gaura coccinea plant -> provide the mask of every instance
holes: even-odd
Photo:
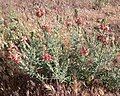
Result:
[[[70,42],[68,42],[72,45],[68,48],[65,48],[65,44],[62,39],[60,35],[61,30],[55,28],[52,30],[49,25],[41,25],[38,20],[38,25],[41,30],[40,32],[42,36],[42,38],[37,38],[37,36],[36,32],[30,32],[30,34],[25,34],[23,31],[25,30],[17,30],[21,27],[19,23],[19,22],[13,20],[11,23],[15,23],[18,24],[14,26],[14,30],[10,27],[6,27],[2,30],[1,37],[4,40],[2,48],[4,49],[5,48],[8,53],[7,52],[7,57],[10,64],[13,63],[21,69],[21,71],[34,77],[35,77],[43,82],[46,80],[52,79],[57,80],[62,83],[67,81],[70,82],[72,81],[72,74],[76,74],[78,80],[83,80],[88,84],[89,84],[96,79],[101,79],[106,86],[108,86],[112,88],[119,88],[120,86],[120,72],[118,67],[111,67],[113,63],[112,61],[116,58],[118,52],[120,52],[120,46],[115,43],[114,33],[111,32],[109,27],[107,24],[101,23],[100,22],[100,26],[96,26],[98,27],[93,29],[92,33],[88,33],[85,29],[83,29],[77,21],[75,26],[67,21],[67,27],[70,34]],[[43,14],[42,11],[39,10],[39,15],[37,11],[36,15],[40,18]],[[14,32],[19,31],[18,34]]]
[[[98,79],[102,80],[104,84],[106,84],[107,87],[114,89],[114,88],[118,88],[120,87],[119,82],[120,84],[120,72],[119,70],[120,68],[117,66],[113,68],[112,66],[114,65],[113,60],[115,60],[117,57],[117,53],[119,53],[120,51],[120,47],[116,42],[115,35],[111,30],[111,29],[108,24],[104,23],[106,22],[101,22],[100,25],[94,28],[93,29],[92,33],[88,33],[86,30],[79,27],[77,31],[77,26],[76,29],[76,33],[74,33],[73,29],[72,32],[73,32],[71,36],[72,36],[71,41],[73,45],[73,47],[71,50],[70,54],[70,58],[71,62],[70,61],[71,66],[69,70],[70,71],[73,73],[77,74],[78,79],[83,80],[84,80],[89,84],[97,78]],[[117,83],[113,82],[116,81]],[[74,34],[78,33],[77,34],[77,35]]]

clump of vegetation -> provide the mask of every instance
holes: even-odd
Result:
[[[118,90],[120,87],[120,71],[119,64],[116,63],[119,58],[120,50],[120,46],[115,37],[115,33],[113,33],[111,28],[104,18],[100,19],[99,23],[92,28],[90,33],[84,27],[85,23],[83,19],[78,16],[78,11],[76,8],[73,13],[74,14],[73,18],[69,18],[72,16],[62,17],[59,13],[54,17],[57,23],[55,26],[51,26],[48,22],[44,24],[41,18],[46,18],[44,17],[48,14],[45,8],[36,8],[34,12],[34,18],[35,16],[34,24],[35,28],[33,28],[34,30],[27,24],[14,12],[10,12],[9,16],[5,20],[4,18],[0,19],[0,49],[2,53],[1,58],[2,62],[4,62],[8,65],[16,68],[21,73],[29,75],[31,77],[35,78],[41,82],[47,89],[54,90],[53,86],[51,87],[46,84],[46,81],[54,81],[54,83],[60,84],[65,87],[64,84],[70,85],[74,95],[77,96],[78,88],[83,87],[90,86],[92,89],[91,85],[97,81],[97,80],[101,82],[101,85],[104,85],[111,90]],[[96,3],[99,6],[103,5],[103,2],[109,2],[107,1],[97,0]],[[11,76],[13,75],[12,70],[9,75]],[[60,9],[55,8],[54,7],[55,11]],[[80,85],[80,81],[82,82],[82,86]],[[26,15],[28,18],[30,17]]]

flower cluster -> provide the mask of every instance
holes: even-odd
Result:
[[[8,49],[8,54],[9,52],[8,59],[9,59],[15,63],[18,64],[20,63],[21,59],[20,53],[17,46],[15,44],[11,44],[9,48]]]
[[[110,27],[109,26],[105,24],[101,24],[99,27],[99,29],[102,29],[100,30],[111,32]]]
[[[106,45],[107,44],[109,44],[109,38],[106,36],[102,35],[98,35],[97,38],[97,40],[101,42]]]
[[[49,62],[53,60],[52,54],[51,56],[49,53],[45,53],[42,57],[43,62],[44,61],[48,61]]]

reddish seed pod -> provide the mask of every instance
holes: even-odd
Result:
[[[41,9],[37,9],[36,12],[36,16],[40,18],[41,17],[45,14],[45,11]]]

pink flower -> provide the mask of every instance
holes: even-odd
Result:
[[[8,48],[8,54],[7,58],[16,63],[17,64],[19,64],[21,60],[21,58],[18,47],[13,43],[9,45],[11,46]]]
[[[89,54],[89,50],[85,47],[82,47],[80,50],[80,55],[85,56],[87,56]]]
[[[42,60],[45,61],[52,61],[53,60],[52,56],[48,53],[46,53],[42,56]]]
[[[14,54],[10,53],[8,57],[8,59],[9,59],[15,63],[18,64],[20,63],[21,59],[19,54]]]

